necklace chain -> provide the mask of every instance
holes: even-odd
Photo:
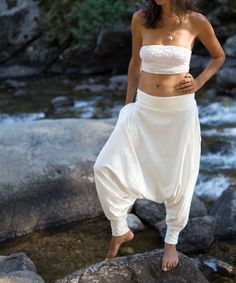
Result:
[[[172,33],[173,32],[169,30],[167,31],[167,35],[166,39],[169,41],[173,41],[174,37]],[[164,23],[164,27],[167,27],[166,23],[165,25]],[[168,29],[169,29],[169,28],[168,27]]]

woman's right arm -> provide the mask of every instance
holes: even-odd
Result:
[[[132,54],[129,65],[128,66],[128,80],[127,87],[125,104],[127,104],[133,102],[134,98],[138,85],[140,76],[141,68],[141,59],[139,55],[139,52],[142,45],[141,28],[141,22],[140,18],[142,14],[142,10],[139,10],[133,13],[131,24],[132,44]]]

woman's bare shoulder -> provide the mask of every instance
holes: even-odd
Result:
[[[211,24],[205,15],[199,12],[191,12],[189,17],[190,21],[191,24],[196,33],[196,35],[199,35],[204,33],[208,33],[213,31],[212,25]]]
[[[133,13],[133,19],[137,24],[142,25],[143,25],[145,12],[144,11],[143,9],[140,9],[136,11]]]
[[[194,27],[200,27],[210,24],[209,21],[205,15],[199,12],[191,12],[189,15],[190,22],[191,22]]]
[[[143,16],[145,12],[144,13],[144,9],[138,9],[140,10],[136,10],[133,14],[134,15],[137,17],[142,17]]]

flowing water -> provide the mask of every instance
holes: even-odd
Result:
[[[14,124],[48,118],[57,119],[69,117],[86,118],[103,118],[116,117],[124,103],[124,91],[109,88],[109,79],[105,76],[97,76],[92,80],[99,84],[90,91],[86,90],[86,85],[91,84],[91,78],[85,78],[78,80],[73,80],[58,78],[40,78],[27,81],[7,81],[0,91],[0,124]],[[35,262],[38,271],[46,281],[50,283],[67,274],[85,266],[104,259],[110,237],[110,229],[106,220],[103,217],[80,222],[76,222],[37,232],[0,243],[0,254],[5,255],[12,252],[23,251]],[[209,204],[220,196],[223,191],[231,184],[236,182],[236,100],[228,96],[215,95],[204,89],[196,95],[198,105],[202,138],[202,150],[200,171],[195,190],[197,195]],[[161,247],[161,242],[155,230],[149,227],[143,231],[137,233],[133,243],[126,245],[132,247],[135,253]],[[223,244],[222,250],[216,242],[211,250],[213,255],[228,259],[224,256],[232,253],[232,264],[236,264],[235,245]],[[210,282],[232,282],[222,277]],[[56,102],[52,102],[55,97],[62,97]],[[57,103],[58,107],[53,107]]]

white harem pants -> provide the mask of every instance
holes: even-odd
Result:
[[[177,244],[180,231],[185,227],[188,221],[190,208],[195,185],[199,171],[201,147],[201,134],[197,104],[195,98],[195,92],[183,95],[163,97],[151,95],[138,89],[135,101],[127,104],[120,110],[117,122],[109,138],[98,155],[93,168],[96,188],[99,199],[105,215],[110,221],[113,236],[118,236],[130,231],[127,222],[127,213],[137,198],[145,198],[160,203],[164,203],[166,208],[166,219],[167,229],[165,239],[165,243]]]

